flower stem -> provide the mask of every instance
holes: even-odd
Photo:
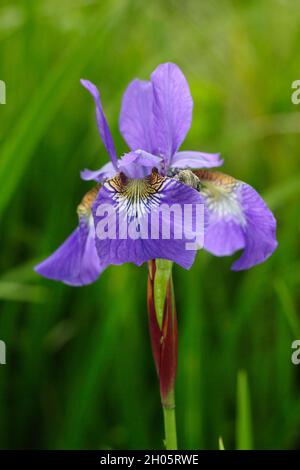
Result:
[[[173,398],[172,398],[174,405],[175,406],[169,407],[163,406],[164,421],[165,431],[165,444],[166,450],[177,450],[177,438],[176,425],[175,402],[174,391],[172,392]]]

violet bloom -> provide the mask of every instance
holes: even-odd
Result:
[[[127,220],[135,219],[139,225],[143,226],[143,216],[163,204],[177,204],[183,208],[185,204],[205,204],[207,220],[203,248],[217,256],[228,256],[242,249],[243,253],[232,266],[233,270],[247,269],[266,260],[277,247],[275,218],[258,193],[249,185],[224,174],[206,169],[220,166],[223,162],[217,153],[212,154],[193,151],[178,151],[191,125],[193,102],[186,79],[176,64],[166,63],[158,66],[152,74],[150,81],[132,80],[124,94],[119,121],[120,131],[131,150],[118,160],[112,137],[102,109],[99,93],[95,85],[85,79],[80,82],[94,97],[99,133],[111,161],[97,171],[84,170],[80,176],[85,180],[95,180],[98,184],[85,197],[78,207],[79,225],[66,241],[48,258],[36,267],[36,271],[47,278],[58,280],[71,285],[83,285],[93,282],[108,265],[129,262],[139,265],[152,259],[161,258],[173,261],[187,269],[193,264],[196,250],[186,250],[186,239],[133,239],[109,238],[100,240],[95,234],[95,228],[100,220],[99,211],[105,205],[111,205]]]

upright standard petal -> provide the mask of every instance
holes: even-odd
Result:
[[[80,80],[81,84],[90,92],[94,99],[96,108],[96,117],[100,136],[107,151],[116,170],[118,167],[117,157],[116,153],[113,140],[103,111],[101,102],[100,98],[100,94],[97,88],[94,84],[87,80]]]
[[[121,134],[131,150],[142,149],[150,153],[151,153],[155,150],[153,128],[153,89],[152,82],[135,79],[130,83],[125,92],[123,98],[119,121],[119,126]]]
[[[79,225],[59,248],[45,260],[35,267],[35,271],[41,275],[47,278],[64,282],[66,284],[74,286],[80,286],[92,283],[97,279],[106,266],[100,262],[95,243],[95,230],[91,212],[91,207],[101,186],[97,185],[86,194],[83,199],[77,210],[79,217]]]
[[[193,102],[187,81],[178,66],[172,63],[166,63],[158,66],[151,76],[151,80],[153,85],[153,93],[154,99],[153,103],[154,125],[154,132],[156,140],[156,151],[165,158],[166,168],[170,165],[173,156],[182,143],[191,125],[192,117]]]
[[[193,169],[218,167],[223,164],[224,160],[220,158],[220,153],[213,153],[215,154],[193,151],[181,151],[176,153],[172,159],[171,164],[172,168],[178,168],[182,169],[189,168]]]
[[[157,258],[164,258],[175,262],[185,268],[189,268],[193,263],[196,252],[196,243],[200,244],[199,239],[199,230],[204,229],[204,206],[200,194],[195,190],[173,179],[161,176],[154,170],[151,175],[143,179],[129,179],[121,174],[106,182],[100,191],[93,207],[93,212],[96,230],[96,246],[103,264],[121,264],[130,262],[140,265],[146,261]]]
[[[202,170],[194,172],[200,180],[201,186],[200,192],[205,200],[208,213],[208,226],[205,233],[204,244],[205,249],[217,256],[225,256],[233,254],[237,250],[244,249],[240,258],[232,264],[232,270],[238,270],[247,269],[266,260],[274,251],[277,247],[276,234],[276,221],[272,213],[258,193],[249,185],[224,174]]]

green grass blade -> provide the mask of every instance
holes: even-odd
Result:
[[[220,436],[218,440],[219,450],[225,450],[223,439],[221,436]]]
[[[238,371],[237,384],[237,407],[236,430],[236,446],[238,450],[249,450],[253,449],[252,429],[251,418],[250,396],[249,391],[247,375],[246,371],[242,370]]]

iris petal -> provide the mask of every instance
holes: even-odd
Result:
[[[95,231],[91,218],[88,224],[83,218],[79,225],[58,249],[46,259],[35,267],[35,271],[45,277],[54,280],[61,281],[66,284],[74,286],[80,286],[92,283],[99,277],[100,273],[104,270],[105,266],[101,264],[96,250],[95,241]]]
[[[197,191],[173,179],[160,176],[155,171],[149,177],[142,179],[127,179],[119,175],[105,183],[101,189],[93,206],[93,212],[96,229],[96,246],[102,263],[119,265],[129,261],[139,266],[146,261],[156,258],[164,258],[175,262],[183,267],[188,269],[193,263],[196,252],[195,248],[186,247],[193,239],[192,227],[186,227],[180,238],[176,238],[175,233],[182,223],[182,216],[185,203],[195,208],[203,205],[203,200]],[[169,220],[159,212],[164,207],[177,208]],[[170,237],[164,237],[164,231],[169,223]],[[196,214],[194,210],[191,225],[195,225]],[[150,218],[153,214],[159,218],[155,218],[156,223]],[[153,236],[153,229],[157,233]]]
[[[153,113],[152,109],[153,103],[153,90],[152,83],[148,81],[144,81],[136,79],[131,82],[124,93],[119,121],[119,126],[121,134],[131,150],[143,149],[144,150],[151,153],[155,150],[153,130]]]
[[[272,213],[258,193],[249,185],[224,174],[204,170],[194,171],[202,183],[201,194],[205,200],[208,213],[208,226],[205,233],[204,248],[217,256],[227,256],[243,248],[244,250],[240,258],[232,264],[232,270],[238,270],[247,269],[266,260],[274,251],[277,247],[276,234],[276,221]]]
[[[154,133],[156,137],[157,152],[165,157],[166,168],[170,165],[172,157],[181,145],[186,136],[191,124],[192,118],[193,101],[190,92],[188,84],[182,72],[177,65],[170,63],[166,63],[158,66],[151,76],[151,81],[153,85],[154,99],[153,103],[154,125]]]
[[[85,169],[81,171],[80,175],[82,179],[88,181],[93,180],[97,182],[102,182],[108,178],[109,178],[113,177],[116,173],[116,172],[115,168],[111,162],[109,162],[106,164],[98,170],[93,170]]]
[[[113,140],[105,117],[102,106],[100,98],[100,94],[97,88],[94,84],[87,80],[81,80],[81,84],[90,92],[94,99],[96,108],[96,116],[98,127],[99,133],[105,147],[111,159],[112,163],[117,170],[118,167],[117,157],[116,153]]]
[[[122,157],[119,163],[119,170],[124,173],[127,177],[132,178],[142,178],[151,174],[152,169],[154,168],[160,169],[163,160],[159,157],[151,154],[142,150],[138,150],[126,154]]]
[[[100,189],[99,183],[89,191],[83,198],[77,209],[79,220],[79,225],[58,249],[45,260],[35,267],[35,271],[41,275],[47,278],[64,282],[66,284],[76,286],[80,286],[94,282],[99,276],[106,266],[100,262],[95,243],[95,229],[92,216],[91,208]]]
[[[175,168],[209,168],[218,167],[222,165],[224,161],[220,157],[220,153],[213,153],[215,154],[193,151],[180,151],[175,154],[171,162],[171,166]]]

